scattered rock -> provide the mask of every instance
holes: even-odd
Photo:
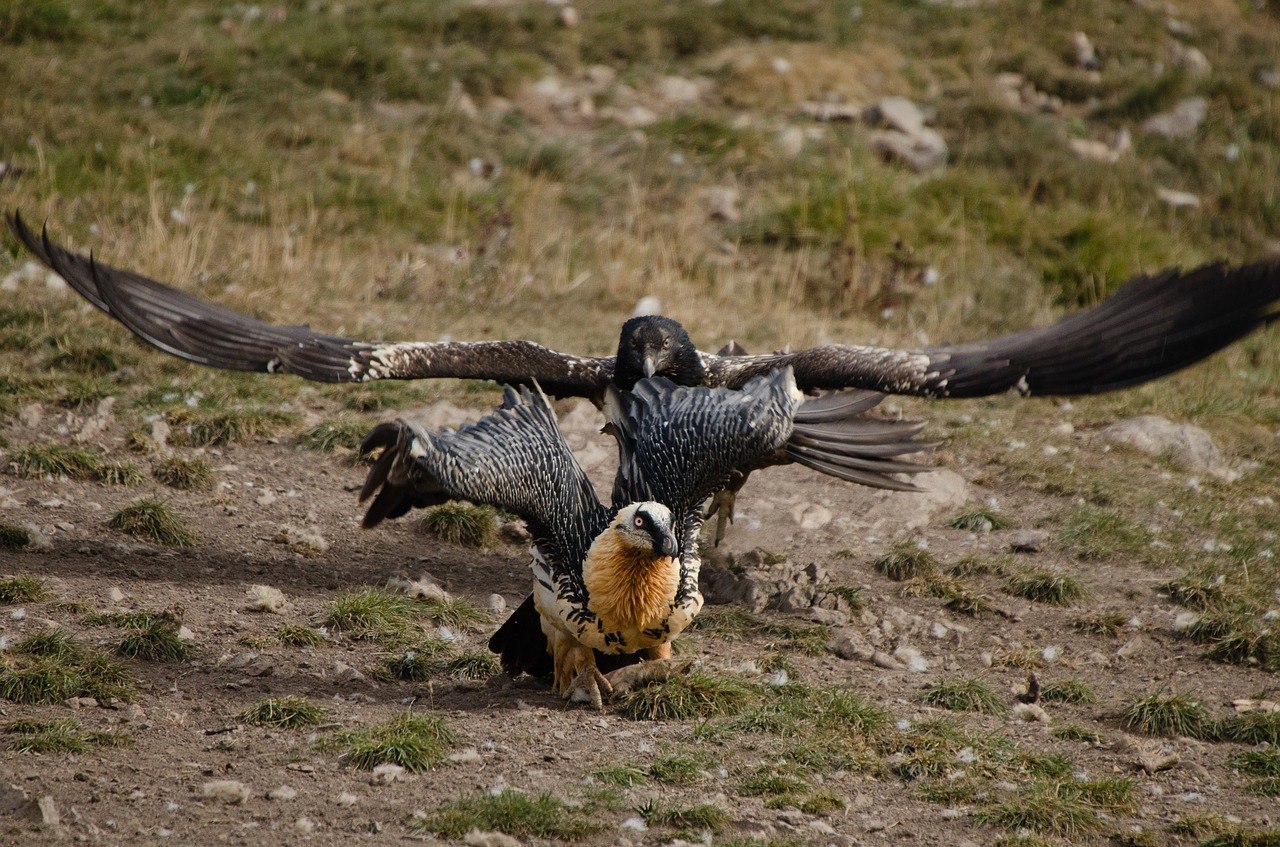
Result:
[[[339,807],[350,808],[356,806],[358,802],[358,797],[350,792],[341,792],[338,796],[335,801]]]
[[[1100,431],[1096,437],[1106,442],[1126,445],[1150,455],[1167,455],[1189,468],[1207,472],[1224,479],[1234,479],[1234,472],[1228,468],[1220,451],[1207,432],[1190,424],[1175,424],[1160,416],[1144,415],[1117,422]]]
[[[818,606],[814,606],[805,611],[805,617],[818,623],[838,627],[843,626],[848,623],[848,615],[837,609],[829,609]]]
[[[1280,65],[1276,65],[1260,70],[1257,76],[1258,81],[1263,87],[1274,90],[1280,88]]]
[[[1146,649],[1150,645],[1150,641],[1146,636],[1139,634],[1122,645],[1116,650],[1114,655],[1118,659],[1125,660],[1137,655]]]
[[[1095,161],[1107,164],[1114,164],[1126,153],[1132,148],[1132,138],[1127,128],[1121,128],[1114,135],[1110,143],[1090,139],[1074,138],[1069,139],[1068,144],[1073,153],[1079,158],[1090,161]]]
[[[244,783],[234,780],[219,780],[204,783],[202,787],[202,796],[207,799],[231,805],[243,805],[250,799],[250,790]]]
[[[660,315],[662,310],[661,299],[654,295],[647,295],[640,298],[633,309],[632,313],[632,317],[639,317],[655,315]],[[525,535],[528,539],[528,533],[526,529]]]
[[[432,601],[451,599],[449,595],[432,575],[425,573],[420,574],[416,579],[411,579],[406,573],[401,573],[388,579],[386,586],[387,590],[404,595],[413,599]]]
[[[495,831],[482,831],[478,829],[472,829],[464,835],[463,842],[470,847],[522,847],[522,842],[510,835]]]
[[[1006,72],[997,75],[994,80],[995,93],[1009,108],[1033,112],[1055,114],[1062,111],[1063,105],[1061,98],[1038,90],[1033,83],[1016,73]]]
[[[294,553],[309,558],[317,558],[322,556],[329,550],[329,544],[317,531],[289,524],[280,526],[272,541],[288,546]]]
[[[1201,204],[1200,198],[1193,193],[1171,189],[1159,185],[1156,190],[1157,198],[1162,202],[1174,208],[1198,208]]]
[[[1212,67],[1204,53],[1194,46],[1188,46],[1175,42],[1170,45],[1169,54],[1173,65],[1186,68],[1193,77],[1201,77],[1209,75],[1212,71]]]
[[[1188,632],[1195,624],[1199,622],[1201,616],[1197,613],[1192,611],[1184,611],[1177,614],[1173,623],[1173,629],[1175,632],[1182,633]]]
[[[890,670],[903,670],[904,666],[891,655],[883,651],[878,650],[873,652],[871,659],[872,663],[879,667]]]
[[[739,208],[740,192],[735,186],[713,186],[703,189],[702,196],[707,208],[709,217],[713,219],[732,223],[741,220],[741,212]]]
[[[884,130],[871,133],[869,140],[872,147],[888,160],[901,162],[918,172],[927,172],[939,169],[946,164],[948,149],[940,134],[930,128],[922,128],[918,134],[909,134],[893,130]]]
[[[284,594],[278,589],[271,586],[254,584],[250,586],[246,591],[248,602],[245,608],[250,611],[273,613],[280,613],[288,609],[289,604]]]
[[[869,125],[886,127],[910,135],[915,134],[924,129],[926,121],[923,111],[913,102],[907,98],[898,96],[890,96],[882,99],[868,107],[863,114],[864,119]]]
[[[1028,723],[1036,722],[1045,723],[1049,722],[1049,714],[1040,706],[1033,703],[1018,703],[1013,706],[1010,713],[1012,718],[1017,721]]]
[[[302,835],[310,835],[316,830],[316,823],[309,818],[304,816],[297,819],[294,824],[295,832]]]
[[[816,563],[794,564],[758,548],[728,559],[728,566],[704,563],[700,579],[701,587],[707,602],[714,604],[737,604],[755,612],[767,610],[796,611],[810,609],[829,593],[827,589],[828,578],[825,569]]]
[[[1087,35],[1081,31],[1076,31],[1073,36],[1073,43],[1075,48],[1076,64],[1080,67],[1087,70],[1099,70],[1102,64],[1095,49]]]
[[[567,28],[576,28],[581,22],[581,14],[575,7],[569,6],[565,6],[560,9],[559,17],[561,25]]]
[[[493,593],[487,599],[486,608],[493,616],[500,616],[506,611],[507,605],[505,598],[501,594]]]
[[[390,763],[385,763],[377,766],[373,769],[371,782],[375,785],[389,785],[394,783],[403,779],[407,770],[402,766]]]
[[[1202,97],[1190,97],[1179,101],[1172,110],[1154,115],[1147,119],[1142,126],[1144,132],[1161,136],[1168,139],[1185,139],[1194,135],[1207,116],[1207,100]]]
[[[1231,704],[1236,713],[1240,714],[1253,711],[1272,712],[1280,712],[1280,702],[1265,699],[1245,698],[1232,699]]]
[[[298,793],[296,789],[286,785],[282,785],[268,792],[267,799],[275,801],[289,801],[295,799]]]
[[[674,76],[665,76],[658,81],[656,88],[657,93],[660,98],[670,104],[685,105],[697,103],[707,94],[711,86],[710,81],[706,79],[691,79]]]
[[[802,529],[813,530],[821,528],[829,523],[833,516],[830,510],[820,505],[812,504],[799,504],[793,508],[791,514],[793,519]]]
[[[367,682],[367,677],[357,669],[339,660],[335,660],[333,667],[333,681],[340,685],[355,684]]]
[[[845,660],[870,660],[875,652],[874,647],[857,631],[853,629],[844,629],[837,632],[830,641],[827,648],[831,653]]]
[[[1009,549],[1016,553],[1037,553],[1043,549],[1050,537],[1048,531],[1037,529],[1025,529],[1015,531],[1009,538]]]
[[[126,595],[117,586],[113,586],[108,589],[107,596],[108,603],[109,603],[113,606],[118,606],[124,603],[126,599]]]

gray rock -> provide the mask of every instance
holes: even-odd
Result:
[[[1078,66],[1087,70],[1098,70],[1102,64],[1095,49],[1086,33],[1078,31],[1074,34],[1073,39],[1076,55],[1076,62]]]
[[[879,667],[890,670],[903,670],[904,666],[891,655],[883,651],[874,651],[871,658],[873,664]]]
[[[809,530],[819,529],[831,522],[833,516],[830,510],[818,504],[809,503],[807,504],[799,504],[792,509],[791,514],[793,519],[802,529]]]
[[[888,160],[900,162],[919,172],[926,172],[936,170],[944,166],[947,160],[948,148],[941,135],[931,129],[922,127],[918,133],[907,133],[895,130],[882,130],[871,133],[869,140],[872,147]]]
[[[968,501],[970,494],[968,483],[962,476],[948,469],[940,469],[915,476],[912,480],[920,490],[915,492],[876,492],[878,502],[865,512],[862,518],[873,533],[882,531],[903,532],[921,528],[928,524],[940,513],[952,512]]]
[[[1232,479],[1236,475],[1226,464],[1221,452],[1207,432],[1190,424],[1175,424],[1160,416],[1143,415],[1118,422],[1100,431],[1095,437],[1105,442],[1125,445],[1152,455],[1167,455],[1189,468],[1210,473],[1223,479]]]
[[[335,660],[333,668],[333,678],[336,683],[344,685],[347,684],[357,684],[367,682],[366,676],[355,668],[339,660]]]
[[[1154,115],[1147,119],[1142,126],[1144,132],[1161,136],[1170,139],[1183,139],[1192,137],[1196,132],[1207,116],[1207,100],[1202,97],[1188,97],[1177,103],[1172,110]]]
[[[1158,186],[1156,190],[1157,198],[1165,204],[1174,208],[1200,208],[1201,200],[1198,195],[1188,192]]]
[[[1009,548],[1012,552],[1023,553],[1033,553],[1040,552],[1049,539],[1049,534],[1046,530],[1030,529],[1014,531],[1009,540]]]
[[[700,577],[701,588],[708,603],[742,605],[755,613],[766,610],[799,611],[810,609],[829,593],[826,570],[814,562],[802,565],[777,560],[767,552],[758,548],[727,559],[726,564],[704,563]]]
[[[843,626],[848,623],[848,615],[839,610],[823,608],[819,606],[815,606],[807,610],[805,616],[810,620],[823,624],[834,626]]]
[[[836,633],[827,646],[828,651],[845,660],[870,660],[876,652],[874,648],[856,629],[843,629]]]
[[[1280,64],[1263,69],[1259,72],[1257,77],[1259,84],[1266,88],[1274,90],[1280,88]]]
[[[521,841],[507,834],[495,831],[482,831],[478,829],[472,829],[464,835],[463,842],[470,847],[521,847]]]
[[[501,594],[493,593],[487,598],[487,608],[490,613],[496,616],[500,615],[506,611],[507,605],[505,598]]]
[[[915,135],[925,128],[925,114],[914,102],[904,97],[894,96],[884,98],[866,109],[863,116],[869,125],[887,127],[908,135]]]

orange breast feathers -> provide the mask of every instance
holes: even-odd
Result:
[[[612,526],[600,535],[589,550],[583,569],[584,581],[589,594],[588,606],[602,621],[608,630],[643,629],[661,622],[669,612],[679,584],[679,565],[675,558],[655,555],[627,544],[621,533],[613,531]]]

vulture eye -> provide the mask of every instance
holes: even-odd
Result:
[[[662,344],[662,349],[669,349],[671,345],[671,338],[664,338]]]
[[[638,528],[644,528],[644,519],[638,515],[634,517],[633,522],[634,526]]]

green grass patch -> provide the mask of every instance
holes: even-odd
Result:
[[[44,583],[41,579],[27,574],[21,574],[0,580],[0,604],[14,604],[36,602],[44,598],[46,594]]]
[[[1097,830],[1101,823],[1095,810],[1076,793],[1062,790],[1062,784],[1037,783],[1021,790],[1016,797],[979,808],[974,815],[977,822],[1017,832],[1023,830],[1066,838],[1078,838]]]
[[[1095,731],[1072,723],[1052,728],[1051,735],[1058,740],[1096,744],[1101,742],[1101,736]]]
[[[108,526],[133,537],[173,547],[193,547],[197,542],[197,536],[187,529],[172,511],[161,501],[143,498],[115,512],[108,520]]]
[[[418,604],[407,598],[376,589],[366,589],[342,595],[331,604],[325,616],[325,624],[333,630],[347,633],[357,638],[395,639],[409,637],[417,628]]]
[[[152,476],[161,483],[169,487],[180,490],[206,490],[212,487],[215,477],[212,465],[207,461],[198,457],[186,457],[174,454],[153,462],[151,468]]]
[[[1150,536],[1146,529],[1131,519],[1114,510],[1089,506],[1082,506],[1075,509],[1068,518],[1060,536],[1060,544],[1082,561],[1101,561],[1123,556],[1137,557],[1146,551],[1150,543]]]
[[[449,543],[478,548],[491,546],[497,538],[497,511],[491,507],[457,503],[447,503],[428,508],[416,523],[420,531]]]
[[[937,682],[928,689],[921,699],[927,705],[954,711],[974,712],[984,714],[1003,714],[1006,710],[1006,703],[979,680],[970,678],[956,678]]]
[[[1007,577],[1004,590],[1013,595],[1035,602],[1061,606],[1069,606],[1087,597],[1089,592],[1085,586],[1076,577],[1054,570],[1035,568],[1025,568]]]
[[[677,753],[670,753],[654,759],[645,771],[656,782],[667,785],[689,785],[700,781],[708,766],[706,758],[700,755],[685,755]]]
[[[194,447],[217,446],[244,443],[256,438],[275,435],[286,425],[293,423],[296,418],[293,414],[276,409],[248,408],[208,408],[198,407],[174,409],[166,413],[166,418],[172,428],[175,443]]]
[[[1280,747],[1272,745],[1259,749],[1240,752],[1232,756],[1229,760],[1229,765],[1244,775],[1258,777],[1280,777]]]
[[[277,639],[282,645],[290,647],[299,647],[318,646],[325,643],[326,639],[324,633],[317,629],[306,625],[284,624],[277,631]]]
[[[1001,530],[1013,527],[1014,523],[1011,519],[1001,513],[989,508],[982,508],[962,512],[954,516],[947,522],[947,526],[958,529],[971,532],[988,532],[994,530]]]
[[[31,533],[24,527],[6,524],[0,524],[0,549],[21,549],[31,544]]]
[[[914,542],[909,540],[898,543],[888,552],[875,560],[874,564],[877,570],[890,579],[896,581],[903,581],[932,575],[938,568],[938,563],[931,553]]]
[[[124,657],[161,662],[181,662],[189,660],[197,651],[193,643],[180,637],[181,620],[179,616],[171,612],[142,613],[145,617],[140,620],[130,621],[123,626],[125,633],[116,650]]]
[[[100,732],[87,730],[76,720],[68,718],[53,719],[33,719],[13,721],[0,728],[0,734],[8,736],[6,748],[19,753],[85,753],[97,747],[122,747],[133,743],[133,738],[125,733]]]
[[[1234,715],[1217,723],[1216,734],[1221,739],[1247,744],[1267,743],[1274,746],[1280,744],[1280,712],[1255,710]]]
[[[107,460],[96,451],[89,448],[58,445],[31,444],[13,451],[11,459],[17,475],[27,478],[66,478],[76,480],[96,481],[111,485],[130,486],[138,484],[144,479],[141,470],[133,462]]]
[[[1225,574],[1207,571],[1191,571],[1163,585],[1163,589],[1168,591],[1173,601],[1188,608],[1199,611],[1207,610],[1226,599],[1229,591]]]
[[[424,771],[442,762],[445,752],[457,742],[457,735],[441,719],[434,716],[405,713],[386,722],[339,734],[326,741],[325,746],[339,748],[344,762],[360,770],[369,770],[386,763],[398,765],[413,773]]]
[[[758,691],[735,677],[699,670],[695,670],[686,674],[675,674],[667,679],[632,691],[622,697],[620,712],[632,720],[650,720],[659,721],[701,719],[737,714],[758,697]]]
[[[706,803],[689,806],[665,805],[652,800],[636,810],[650,826],[694,832],[706,831],[717,833],[723,831],[731,819],[728,813],[719,806]]]
[[[591,775],[596,779],[609,785],[625,788],[635,787],[648,783],[648,773],[645,769],[630,765],[606,765],[594,770]]]
[[[727,606],[705,607],[690,627],[690,631],[714,635],[726,640],[735,641],[750,637],[760,637],[770,640],[769,646],[782,645],[807,655],[822,655],[830,638],[830,629],[824,625],[802,625],[791,623],[776,623],[763,620],[740,609]]]
[[[444,670],[452,678],[462,680],[486,680],[501,672],[501,667],[496,655],[486,650],[475,650],[466,652],[448,659],[444,664]]]
[[[1127,625],[1128,619],[1125,615],[1118,613],[1092,613],[1074,617],[1071,622],[1073,628],[1085,634],[1111,637],[1115,637],[1121,634]]]
[[[371,428],[368,423],[354,419],[339,418],[324,421],[302,432],[295,440],[295,444],[304,448],[324,452],[333,452],[339,448],[354,450],[358,449],[364,437]]]
[[[254,704],[238,717],[247,724],[278,729],[288,729],[318,725],[326,715],[326,710],[301,697],[295,696],[285,696],[278,698],[265,698]]]
[[[93,697],[104,701],[113,698],[128,700],[133,695],[134,683],[127,670],[95,649],[73,639],[62,630],[56,629],[29,636],[20,641],[7,653],[0,656],[0,698],[24,704],[46,704],[59,703],[73,697]]]
[[[1073,679],[1066,679],[1045,684],[1041,687],[1040,696],[1042,701],[1076,704],[1092,703],[1096,701],[1096,694],[1092,686],[1083,680]]]
[[[1211,729],[1213,723],[1208,713],[1199,701],[1182,694],[1165,694],[1153,693],[1132,703],[1123,714],[1122,723],[1125,729],[1149,735],[1184,736],[1196,738],[1204,737]]]
[[[381,665],[375,672],[379,676],[405,681],[423,682],[442,672],[451,649],[450,644],[442,639],[436,638],[421,638],[393,654],[384,658]]]
[[[447,802],[414,824],[411,831],[414,835],[430,834],[449,839],[460,839],[472,830],[501,832],[519,838],[532,838],[576,841],[587,837],[601,828],[581,810],[572,808],[548,793],[534,797],[506,788],[498,794],[486,794]]]
[[[461,598],[451,597],[447,599],[428,600],[424,603],[427,616],[435,623],[455,628],[470,627],[489,624],[492,618],[488,612]]]

